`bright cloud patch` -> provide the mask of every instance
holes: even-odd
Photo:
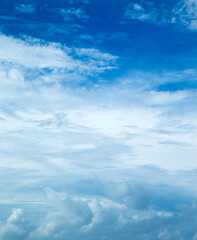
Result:
[[[1,56],[0,59],[1,62],[14,63],[12,64],[20,65],[27,68],[64,68],[70,70],[79,69],[79,71],[87,71],[85,70],[99,71],[103,64],[104,65],[109,64],[111,60],[115,59],[115,57],[108,54],[102,53],[97,50],[93,51],[88,49],[78,49],[79,56],[87,52],[91,53],[91,57],[96,60],[93,62],[89,62],[87,65],[79,60],[73,58],[70,53],[71,49],[66,48],[61,48],[61,46],[57,44],[43,43],[36,40],[24,41],[1,35],[0,38],[0,43],[2,47],[0,51]],[[100,64],[101,59],[104,62]]]

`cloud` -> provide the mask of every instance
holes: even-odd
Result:
[[[87,15],[83,9],[79,8],[75,9],[77,8],[68,8],[66,9],[61,9],[61,11],[60,12],[64,20],[64,21],[68,22],[66,21],[74,21],[76,19],[80,20],[84,22],[87,22],[88,18],[89,20],[89,15]]]
[[[177,17],[177,21],[181,21],[179,22],[184,25],[191,30],[197,30],[197,2],[194,0],[184,0],[179,3],[174,10],[174,12]]]
[[[196,240],[197,238],[197,234],[195,234],[193,238],[192,239],[192,240]]]
[[[82,51],[90,52],[90,49],[72,49],[56,43],[51,43],[33,39],[18,39],[0,34],[0,43],[2,47],[0,53],[1,75],[4,75],[3,82],[12,80],[15,85],[19,81],[25,83],[24,79],[28,78],[30,80],[35,82],[56,83],[64,81],[85,81],[89,76],[93,76],[110,69],[114,68],[115,61],[116,57],[106,53],[103,53],[96,49],[89,56],[85,59],[81,59]],[[9,72],[8,77],[5,76],[6,72]],[[21,74],[23,71],[23,77]]]
[[[7,220],[7,221],[5,224],[1,225],[0,230],[0,239],[6,239],[11,240],[15,239],[17,240],[21,239],[25,239],[26,235],[26,231],[24,228],[24,223],[23,225],[24,220],[22,216],[22,209],[15,209]]]
[[[22,205],[21,209],[32,204],[26,216],[25,210],[15,210],[4,222],[0,230],[1,238],[26,240],[41,239],[64,239],[71,235],[73,239],[100,239],[104,238],[121,239],[127,239],[132,236],[136,239],[150,239],[147,232],[151,232],[151,239],[159,237],[165,239],[180,238],[181,234],[189,234],[192,238],[197,233],[192,230],[188,229],[187,233],[183,231],[188,213],[195,210],[195,205],[191,206],[190,201],[195,200],[193,181],[195,177],[196,159],[196,113],[195,109],[196,95],[196,90],[172,91],[159,91],[156,87],[167,82],[178,81],[191,76],[191,81],[195,81],[195,70],[173,72],[155,73],[134,72],[128,76],[118,79],[113,83],[88,87],[80,86],[75,88],[74,80],[78,75],[82,78],[88,71],[93,75],[100,73],[100,68],[107,69],[113,65],[117,57],[93,48],[68,48],[59,44],[50,43],[33,39],[18,39],[2,35],[1,40],[3,47],[8,49],[8,54],[2,49],[0,66],[1,88],[0,129],[1,135],[0,139],[1,179],[0,187],[4,198],[0,201],[9,205],[17,203]],[[173,196],[165,206],[166,198],[160,193],[161,189],[165,189],[164,196],[172,195],[171,186],[175,193],[184,192],[186,186],[189,193],[181,195],[178,199]],[[67,85],[63,80],[66,74],[71,74],[72,81]],[[175,205],[181,204],[189,204],[186,208],[177,209]],[[43,193],[44,187],[50,187],[47,191],[48,199]],[[37,206],[37,210],[33,211],[32,205]],[[38,214],[38,209],[42,209],[42,213]],[[112,237],[111,232],[117,234]],[[72,72],[76,74],[74,79]],[[166,188],[158,184],[164,184]]]
[[[11,16],[7,15],[8,16],[2,16],[1,14],[0,19],[8,21],[15,21],[17,18],[15,16]],[[2,29],[1,28],[1,30],[2,30]]]
[[[21,219],[22,213],[22,209],[15,209],[7,220],[8,223],[16,223]]]
[[[179,240],[191,237],[191,238],[195,239],[195,225],[197,220],[196,211],[196,204],[184,205],[179,206],[179,212],[175,211],[170,212],[158,211],[155,209],[145,209],[142,211],[133,209],[129,207],[123,202],[119,203],[118,199],[110,200],[109,198],[101,196],[80,196],[80,193],[76,196],[65,192],[58,192],[48,188],[46,192],[48,196],[50,205],[43,205],[42,208],[44,208],[45,214],[41,216],[39,221],[28,214],[25,221],[22,209],[16,209],[7,220],[0,228],[1,239],[5,238],[10,240],[15,239],[27,240],[40,239],[45,239],[50,240],[54,238],[60,240],[70,237],[74,240],[79,238],[84,239],[100,239],[104,238],[113,239],[118,239],[121,237],[123,240],[131,237],[135,240],[139,239],[143,239],[147,240],[152,239],[175,239]],[[116,185],[114,182],[108,190],[112,191]],[[124,185],[120,188],[120,191],[123,186],[123,191],[125,190]],[[136,198],[133,194],[130,198]],[[31,222],[31,224],[27,224],[27,220]],[[133,193],[138,189],[138,186]],[[146,199],[145,195],[143,198]]]
[[[107,195],[111,197],[114,200],[119,202],[123,204],[129,208],[139,210],[146,210],[151,207],[151,202],[152,194],[145,189],[143,187],[131,182],[118,182],[114,187],[114,182],[113,184],[109,184],[106,189],[108,190]]]
[[[161,76],[156,74],[139,73],[130,76],[126,79],[121,78],[114,84],[95,87],[74,89],[72,80],[69,87],[62,81],[65,71],[59,76],[59,70],[55,75],[53,71],[42,72],[42,68],[29,73],[29,69],[18,67],[15,60],[11,63],[2,64],[0,69],[2,93],[0,97],[1,105],[0,115],[1,147],[1,167],[10,174],[21,175],[19,181],[10,183],[5,174],[4,181],[15,187],[29,185],[23,181],[26,173],[33,187],[48,182],[50,178],[59,183],[65,172],[75,171],[79,172],[109,169],[132,169],[138,166],[150,165],[169,170],[178,170],[195,169],[196,165],[195,159],[196,151],[195,137],[196,125],[195,105],[196,97],[196,91],[181,91],[169,92],[152,90],[152,87],[143,89],[137,87],[136,75],[142,76],[142,86],[152,78],[152,83],[171,81],[180,77],[186,73],[165,73]],[[75,56],[82,57],[80,62],[87,66],[89,61],[112,62],[117,58],[95,49],[74,48],[71,58],[75,64]],[[60,77],[60,81],[56,83],[56,76]],[[128,199],[128,204],[136,204]],[[42,201],[39,196],[35,201]],[[82,76],[78,72],[76,76]],[[57,48],[61,53],[61,48]],[[183,161],[187,157],[187,162]],[[37,176],[35,180],[34,173]]]
[[[134,87],[135,89],[139,89],[142,91],[148,91],[157,90],[162,91],[162,90],[166,92],[168,91],[173,92],[177,91],[182,90],[182,92],[189,90],[193,88],[195,89],[196,77],[196,70],[195,68],[193,69],[186,69],[174,71],[166,71],[166,70],[158,72],[142,71],[132,71],[125,76],[121,76],[121,77],[116,79],[117,82],[123,82],[125,86],[130,87]]]
[[[100,60],[107,61],[107,62],[113,60],[115,60],[119,57],[106,53],[104,53],[96,49],[92,48],[79,48],[75,49],[75,50],[78,56],[83,57],[91,58],[96,60]]]
[[[58,211],[52,211],[47,214],[45,218],[45,223],[43,224],[31,233],[30,234],[30,239],[50,239],[54,238],[61,239],[65,237],[65,236],[69,236],[73,234],[74,236],[78,235],[82,226],[91,221],[92,213],[89,208],[87,202],[79,199],[73,199],[69,197],[66,193],[57,193],[51,189],[47,189],[47,194],[49,198],[53,203]],[[75,230],[78,229],[78,231]]]
[[[169,8],[168,4],[165,4],[165,3],[157,5],[153,2],[142,1],[138,1],[129,4],[126,11],[125,12],[125,19],[136,20],[143,22],[147,22],[156,24],[157,25],[165,25],[163,26],[171,25],[175,25],[184,26],[189,29],[192,30],[196,30],[197,28],[197,4],[195,0],[182,0],[184,1],[179,1],[177,2]]]
[[[154,6],[151,2],[145,2],[142,7],[142,5],[136,2],[137,3],[133,3],[129,4],[129,5],[125,13],[125,17],[129,19],[132,19],[141,21],[156,22],[157,16],[157,11]]]
[[[165,90],[165,84],[179,83],[185,81],[196,82],[196,70],[154,72],[133,71],[126,76],[122,76],[110,81],[101,74],[107,70],[118,67],[118,57],[95,48],[87,48],[78,46],[72,47],[63,44],[25,37],[18,39],[0,34],[0,69],[0,173],[1,177],[0,186],[1,191],[0,208],[1,215],[0,240],[9,240],[54,240],[72,239],[93,240],[101,239],[118,240],[141,240],[160,239],[167,240],[196,239],[196,187],[193,183],[196,178],[197,130],[196,100],[197,94],[196,90],[191,88],[183,89]],[[154,22],[160,17],[155,6],[149,3],[145,4],[136,2],[130,5],[127,17],[134,20]],[[87,21],[82,12],[72,7],[67,14],[81,21]],[[109,38],[116,38],[114,34]]]
[[[14,63],[12,64],[20,65],[27,68],[62,68],[73,69],[76,65],[71,57],[65,52],[60,48],[59,48],[57,44],[49,44],[48,46],[39,42],[29,42],[29,43],[19,39],[15,39],[12,37],[8,37],[4,35],[0,35],[0,43],[2,47],[0,53],[1,54],[0,61],[3,62]]]
[[[22,13],[26,13],[30,14],[35,12],[36,8],[31,4],[17,4],[15,8],[16,10]]]

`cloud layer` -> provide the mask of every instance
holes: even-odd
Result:
[[[28,4],[3,2],[0,17],[2,27],[0,37],[0,185],[1,192],[0,203],[0,240],[48,240],[79,239],[90,240],[101,239],[172,240],[197,239],[196,222],[196,187],[194,183],[196,178],[197,128],[196,100],[197,102],[195,29],[196,13],[196,1],[185,1],[161,4],[155,1],[117,2],[119,1],[68,1],[28,2]],[[6,13],[6,7],[13,9]]]

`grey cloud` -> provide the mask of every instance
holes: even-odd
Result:
[[[51,189],[47,189],[47,194],[50,200],[50,210],[48,205],[45,216],[36,221],[29,215],[27,215],[25,220],[21,209],[16,209],[7,220],[0,228],[0,239],[2,240],[6,239],[13,240],[15,239],[26,240],[44,239],[49,240],[56,239],[61,240],[68,238],[73,240],[80,239],[98,240],[101,239],[121,239],[125,240],[129,238],[136,240],[154,240],[158,239],[165,240],[170,240],[195,239],[196,237],[195,226],[197,222],[196,204],[190,205],[180,205],[176,212],[160,212],[155,209],[147,209],[142,211],[138,209],[133,210],[128,207],[126,203],[120,203],[114,199],[113,201],[108,198],[104,198],[100,196],[89,197],[75,196],[65,192],[57,192]],[[112,187],[111,191],[118,191]],[[31,225],[26,223],[31,220]]]
[[[28,236],[26,234],[25,223],[24,223],[25,221],[22,215],[22,209],[15,209],[7,220],[7,221],[5,224],[1,225],[0,230],[0,239],[4,239],[11,240],[15,239],[17,240],[24,239]]]
[[[107,195],[112,198],[112,199],[120,202],[121,203],[125,204],[127,207],[136,209],[137,210],[147,210],[150,206],[151,208],[151,201],[153,196],[153,192],[152,194],[151,191],[146,190],[145,188],[134,183],[126,181],[121,181],[123,182],[118,182],[112,186],[109,184],[106,188],[110,191],[107,191]]]

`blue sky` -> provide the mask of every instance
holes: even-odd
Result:
[[[197,113],[196,109],[197,99],[197,60],[197,0],[168,1],[90,0],[60,0],[54,1],[38,0],[15,1],[1,0],[0,7],[0,187],[0,240],[61,240],[66,239],[79,240],[129,240],[197,240],[197,198],[195,181],[197,176]]]

